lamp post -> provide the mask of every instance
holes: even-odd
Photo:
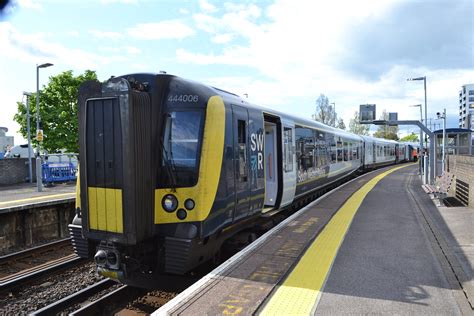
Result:
[[[425,112],[425,125],[427,122],[427,98],[426,81],[426,76],[422,76],[424,77],[410,78],[408,78],[407,81],[418,81],[423,80],[424,84],[424,94]]]
[[[29,174],[29,182],[31,183],[33,182],[32,175],[31,155],[31,140],[30,125],[30,121],[29,102],[29,98],[31,95],[31,93],[25,92],[23,92],[23,95],[26,96],[26,100],[27,120],[27,131],[28,151],[28,164],[29,170],[28,168]]]
[[[40,129],[41,124],[40,123],[39,100],[39,69],[49,67],[54,65],[50,63],[43,63],[45,64],[36,65],[36,103],[37,137],[36,169],[37,185],[37,191],[40,192],[42,191],[42,170],[40,152],[40,142],[42,139],[42,132]]]
[[[420,129],[420,152],[424,151],[423,150],[423,132],[421,128]],[[420,122],[424,121],[423,120],[422,111],[422,104],[419,104],[415,105],[410,105],[410,107],[419,107],[420,109]],[[420,162],[419,166],[420,170],[420,176],[423,172],[422,163],[420,158]]]
[[[335,128],[337,123],[336,120],[336,106],[335,102],[333,102],[329,104],[333,105],[334,119],[334,126]]]

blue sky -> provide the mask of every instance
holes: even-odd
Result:
[[[322,93],[329,97],[346,124],[360,104],[376,103],[379,114],[383,109],[399,113],[399,119],[419,118],[419,110],[408,105],[423,103],[423,82],[406,82],[409,77],[428,76],[428,118],[447,107],[449,127],[458,127],[458,92],[463,84],[474,83],[473,56],[473,5],[471,0],[400,0],[316,1],[292,0],[238,1],[106,0],[100,1],[16,0],[0,16],[0,125],[10,128],[8,135],[14,135],[16,144],[24,142],[17,132],[18,126],[13,121],[17,101],[21,101],[23,91],[36,91],[35,64],[50,62],[55,66],[40,70],[40,85],[47,84],[48,77],[66,70],[79,74],[88,69],[95,70],[102,81],[110,76],[136,72],[156,72],[163,70],[176,75],[215,86],[241,95],[248,94],[249,101],[268,107],[310,118],[314,112],[316,99]],[[408,127],[403,133],[417,129]]]

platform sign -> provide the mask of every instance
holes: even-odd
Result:
[[[42,142],[43,140],[43,130],[39,129],[37,132],[36,138],[38,142]]]
[[[359,115],[359,119],[360,123],[364,124],[368,124],[372,123],[375,119],[376,115],[376,105],[374,104],[363,104],[365,105],[360,105]]]

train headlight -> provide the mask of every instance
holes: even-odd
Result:
[[[105,251],[103,250],[98,250],[94,257],[94,259],[97,265],[102,266],[104,266],[106,262],[107,258],[107,255]]]
[[[183,209],[179,209],[177,212],[177,216],[180,220],[184,220],[187,216],[187,212]]]
[[[176,197],[174,195],[170,194],[166,195],[165,195],[162,200],[162,207],[163,207],[165,211],[170,212],[170,213],[175,211],[176,210],[178,205],[178,201]]]
[[[185,203],[184,204],[184,205],[187,210],[190,210],[194,209],[195,205],[195,204],[194,200],[190,199],[186,199]]]

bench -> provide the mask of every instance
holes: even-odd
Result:
[[[446,197],[452,184],[454,176],[453,174],[448,172],[444,172],[441,176],[436,177],[435,182],[433,185],[427,184],[422,185],[423,190],[428,194],[433,194],[435,197],[440,198]]]

